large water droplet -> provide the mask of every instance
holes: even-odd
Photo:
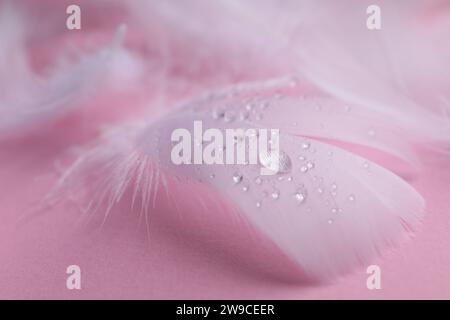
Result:
[[[278,158],[276,156],[272,156],[270,153],[265,155],[261,154],[260,155],[260,164],[266,168],[270,170],[272,170],[280,174],[281,173],[287,173],[291,171],[292,167],[292,163],[290,158],[285,152],[281,151],[280,152]]]

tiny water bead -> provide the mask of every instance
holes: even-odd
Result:
[[[255,178],[255,183],[258,185],[262,184],[262,179],[260,177],[256,177],[258,178]]]
[[[333,208],[332,207],[331,212],[335,214],[339,212],[339,209],[337,208]]]
[[[330,219],[326,222],[329,224],[333,224],[334,222],[334,220],[332,219]]]
[[[241,113],[240,111],[239,120],[244,121],[242,120],[247,120],[249,116],[249,113],[246,111],[242,111]]]
[[[305,161],[307,159],[303,156],[300,156],[297,158],[301,161]]]
[[[368,135],[371,137],[375,137],[376,135],[376,131],[373,129],[369,129],[368,131]]]
[[[352,194],[348,196],[348,200],[351,202],[355,201],[355,196]]]
[[[310,148],[310,143],[308,142],[304,142],[301,144],[301,148],[305,150]]]
[[[210,174],[210,178],[212,179],[215,178],[215,174]]]
[[[236,172],[233,176],[233,181],[235,184],[239,184],[243,179],[243,176],[241,174],[237,173]]]
[[[307,196],[306,191],[302,190],[297,190],[297,191],[294,195],[295,200],[300,204],[305,202]]]
[[[300,171],[303,173],[306,173],[308,171],[308,167],[305,165],[300,167]]]
[[[309,161],[306,165],[308,169],[313,169],[315,165],[313,162]]]
[[[271,193],[271,197],[275,200],[279,198],[280,194],[281,193],[277,190],[275,190]]]
[[[256,203],[256,207],[259,208],[260,208],[262,204],[260,203],[262,202],[258,201]]]
[[[213,119],[217,120],[223,117],[224,117],[225,113],[223,110],[219,110],[215,109],[217,110],[213,110],[212,115]]]
[[[242,191],[247,192],[249,189],[249,187],[247,186],[243,186],[242,189]]]
[[[261,102],[261,103],[259,107],[261,108],[259,109],[267,109],[269,106],[269,102],[265,101],[263,102]]]
[[[235,120],[235,116],[234,112],[230,111],[226,111],[228,112],[225,112],[224,117],[224,121],[228,123],[233,121]]]
[[[287,181],[291,182],[292,180],[293,182],[293,177],[291,176],[290,175],[287,179]]]
[[[364,168],[367,169],[368,169],[370,165],[369,164],[368,162],[364,162],[363,165]]]

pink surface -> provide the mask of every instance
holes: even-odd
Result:
[[[18,224],[18,218],[27,213],[38,203],[54,183],[60,173],[58,161],[64,159],[67,146],[79,145],[99,133],[99,124],[125,119],[136,110],[120,108],[125,104],[139,108],[145,99],[152,101],[146,94],[117,94],[92,100],[87,107],[96,111],[88,123],[81,115],[70,115],[41,131],[25,137],[0,142],[0,292],[0,298],[55,298],[70,299],[89,298],[192,299],[415,299],[450,299],[450,192],[448,187],[450,179],[450,163],[448,158],[423,154],[425,161],[423,172],[408,181],[425,197],[427,208],[423,223],[415,238],[373,263],[382,267],[382,290],[368,290],[366,286],[367,275],[364,268],[328,284],[311,283],[302,274],[300,270],[269,241],[237,219],[225,205],[207,212],[200,210],[190,194],[211,192],[198,185],[177,187],[171,193],[182,203],[182,215],[169,209],[163,200],[151,213],[150,229],[148,233],[136,212],[130,211],[126,199],[116,208],[102,229],[95,228],[96,224],[79,227],[80,207],[69,201],[58,206],[46,209],[42,214],[22,224]],[[68,290],[66,286],[66,267],[73,264],[80,265],[82,274],[82,290]],[[38,67],[52,61],[53,44],[41,43],[35,48],[34,62]],[[201,89],[223,82],[212,77],[213,72],[206,67],[200,75],[195,75]],[[198,92],[198,87],[194,83],[188,92],[176,92],[166,99],[175,101]],[[108,24],[104,17],[96,20],[87,18],[86,28]],[[257,78],[259,74],[245,71],[230,78]],[[55,12],[65,7],[61,4],[52,6]],[[133,33],[130,42],[139,47],[139,39],[133,39]],[[218,199],[218,195],[210,193],[211,198]],[[25,1],[32,10],[34,5]]]

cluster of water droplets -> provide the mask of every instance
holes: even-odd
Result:
[[[338,205],[336,199],[338,195],[338,184],[333,182],[329,185],[323,185],[323,181],[312,189],[308,191],[306,187],[290,175],[293,170],[293,162],[290,156],[284,152],[280,152],[279,165],[278,173],[274,176],[258,176],[247,179],[241,172],[234,172],[231,178],[232,184],[240,189],[243,193],[247,193],[253,188],[257,188],[262,195],[255,203],[255,208],[262,208],[265,201],[278,201],[282,195],[276,184],[285,181],[292,183],[293,192],[289,196],[290,201],[299,206],[305,206],[309,199],[315,191],[321,197],[331,196],[331,200],[323,200],[329,209],[329,218],[324,220],[329,224],[333,224],[337,218],[344,210]],[[226,123],[231,123],[235,121],[256,121],[264,119],[264,111],[271,107],[278,100],[284,98],[283,94],[277,94],[269,98],[261,96],[254,96],[250,98],[241,97],[233,102],[226,105],[218,105],[212,110],[211,115],[212,119]],[[297,169],[299,173],[304,174],[312,173],[316,165],[314,161],[310,159],[308,155],[316,151],[308,140],[300,143],[300,154],[295,161],[298,165]],[[349,203],[353,203],[357,200],[354,194],[349,194],[344,199]],[[270,167],[270,164],[265,162],[271,157],[267,159],[259,159],[261,166]],[[377,132],[371,128],[367,132],[368,136],[374,138]],[[318,111],[322,111],[322,105],[318,103],[314,105]],[[365,161],[362,165],[364,169],[369,169],[369,163]],[[347,113],[353,109],[349,106],[344,106]],[[333,157],[333,152],[329,151],[327,155],[330,159]],[[270,184],[270,190],[264,189],[262,186]],[[306,206],[306,211],[311,211],[311,206]],[[292,124],[297,127],[297,121]],[[213,174],[210,178],[214,178]]]

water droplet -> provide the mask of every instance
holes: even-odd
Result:
[[[269,107],[269,103],[266,101],[265,102],[261,102],[260,107],[261,109],[265,109]]]
[[[307,159],[303,156],[299,156],[298,159],[301,161],[303,161]]]
[[[367,169],[369,168],[369,163],[368,162],[364,162],[363,165],[364,168]]]
[[[368,134],[370,137],[375,137],[376,133],[377,132],[373,129],[369,129]]]
[[[313,166],[315,166],[313,162],[309,161],[306,165],[308,169],[311,169],[315,167]]]
[[[297,122],[292,122],[294,123],[291,125],[296,126],[299,124]]]
[[[339,209],[337,208],[333,208],[332,207],[331,212],[335,214],[338,213]]]
[[[271,195],[272,198],[276,200],[277,199],[279,198],[280,194],[281,193],[277,190],[274,190]]]
[[[292,180],[293,182],[293,177],[291,176],[290,175],[287,179],[287,181],[291,182]]]
[[[348,196],[348,200],[352,202],[355,201],[355,196],[352,194]]]
[[[242,189],[242,191],[247,192],[249,189],[249,187],[247,186],[243,186]]]
[[[310,143],[308,142],[304,142],[301,144],[301,148],[305,150],[308,149],[309,149],[310,145]]]
[[[283,181],[284,179],[284,177],[282,176],[280,176],[276,179],[279,181]]]
[[[333,190],[336,190],[337,188],[337,184],[333,183],[331,186],[332,191]]]
[[[323,189],[321,188],[317,188],[317,191],[319,194],[323,194]]]
[[[333,224],[334,220],[332,219],[330,219],[326,222],[329,224]]]
[[[298,190],[294,195],[295,200],[299,203],[301,204],[302,203],[306,200],[307,194],[306,196],[306,191],[302,190]]]
[[[213,178],[211,179],[215,178],[215,174],[210,174],[210,178]]]
[[[253,105],[251,104],[247,104],[245,107],[245,108],[247,111],[251,111],[253,109]]]
[[[300,170],[302,173],[306,173],[308,171],[308,167],[306,166],[301,166]]]
[[[240,112],[239,120],[240,119],[242,121],[248,119],[249,115],[249,113],[244,111],[242,112]]]
[[[259,201],[257,202],[256,203],[256,207],[259,208],[261,207],[261,202]]]
[[[217,119],[216,120],[221,118],[224,117],[224,113],[225,115],[224,111],[220,110],[214,110],[212,113],[212,115],[213,119]]]
[[[224,115],[224,121],[229,123],[230,122],[234,121],[235,120],[235,116],[234,112],[230,111],[227,111]]]
[[[265,155],[264,154],[260,154],[259,160],[260,160],[261,165],[270,170],[276,171],[278,174],[283,173],[287,173],[291,171],[292,167],[292,163],[290,158],[285,152],[281,151],[280,152],[278,158],[277,160],[276,157],[275,156],[273,160],[271,155],[270,153]],[[278,163],[276,163],[276,159],[277,161],[278,159]]]
[[[255,183],[259,185],[262,183],[262,179],[260,177],[256,177],[258,178],[255,178]]]
[[[241,182],[243,178],[244,177],[240,174],[236,173],[233,176],[233,180],[235,184],[237,184]]]

